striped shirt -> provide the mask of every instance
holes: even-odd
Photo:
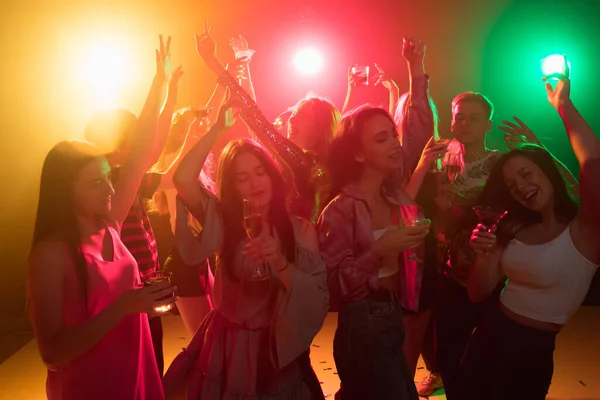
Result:
[[[143,178],[137,195],[121,228],[121,239],[122,241],[138,263],[138,267],[142,278],[147,274],[160,269],[157,244],[143,201],[151,199],[160,182],[160,174],[152,173],[146,173]],[[112,176],[113,184],[118,178],[119,168],[112,170]]]

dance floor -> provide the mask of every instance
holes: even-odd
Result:
[[[559,336],[555,356],[555,373],[548,399],[559,400],[600,400],[600,307],[583,307]],[[0,400],[12,400],[19,399],[36,400],[45,398],[45,369],[39,358],[35,344],[32,340],[0,365]],[[339,382],[332,356],[332,341],[336,323],[336,315],[330,313],[323,328],[314,341],[311,352],[313,365],[321,381],[325,392],[332,398],[339,385]],[[179,317],[172,316],[163,318],[165,358],[167,365],[188,341],[189,337]],[[426,372],[420,363],[415,381],[419,380]],[[429,398],[433,400],[445,399],[444,393],[436,393]]]

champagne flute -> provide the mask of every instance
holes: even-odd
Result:
[[[443,171],[443,164],[444,154],[440,155],[442,156],[437,157],[432,166],[429,172],[434,173],[439,173]],[[434,132],[434,143],[438,144],[442,142],[443,140],[440,135],[436,128]]]
[[[169,272],[154,271],[145,275],[143,281],[143,286],[150,286],[165,282],[167,282],[172,285],[172,274]],[[154,308],[155,311],[160,312],[167,312],[173,308],[173,303],[172,303]],[[168,296],[159,300],[165,300],[170,298],[173,296]]]
[[[253,239],[257,237],[261,234],[263,224],[260,205],[255,199],[244,199],[243,203],[244,225],[248,239]],[[267,275],[265,274],[266,266],[262,263],[256,263],[254,270],[251,276],[251,280],[260,281],[267,279]]]
[[[400,228],[413,227],[424,227],[425,229],[429,229],[431,225],[431,220],[427,218],[419,217],[410,217],[408,218],[403,218]],[[414,262],[423,262],[423,260],[418,257],[417,253],[417,249],[413,249],[412,254],[406,259]]]
[[[474,206],[473,209],[480,223],[487,227],[486,232],[491,233],[502,220],[508,213],[506,210],[498,209],[488,206]],[[491,251],[483,251],[484,255],[490,255]]]

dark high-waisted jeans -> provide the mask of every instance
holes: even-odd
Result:
[[[554,366],[553,357],[557,332],[540,330],[522,325],[506,316],[497,302],[488,309],[487,313],[471,338],[461,364],[460,377],[461,400],[542,400],[546,398],[552,379]]]
[[[340,395],[342,400],[417,400],[418,398],[413,378],[409,372],[403,352],[404,330],[401,307],[396,293],[383,289],[371,294],[364,300],[343,304],[338,314],[338,325],[334,340],[334,357],[342,388]]]

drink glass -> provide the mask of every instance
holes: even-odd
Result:
[[[443,171],[443,160],[445,155],[440,156],[436,158],[436,159],[430,171],[429,172],[435,173],[439,173]],[[434,132],[434,141],[437,145],[437,143],[441,143],[443,140],[440,136],[436,128],[436,132]]]
[[[360,66],[356,65],[351,68],[351,74],[354,78],[354,80],[357,86],[368,86],[369,84],[369,66]]]
[[[402,218],[400,228],[413,227],[423,227],[427,229],[431,226],[431,220],[427,218],[419,217],[412,217],[408,218]],[[416,248],[414,249],[411,255],[406,260],[417,262],[423,262],[423,260],[418,257]]]
[[[486,226],[487,228],[486,232],[491,233],[502,220],[508,213],[508,211],[487,206],[474,206],[473,209],[480,223]],[[484,255],[489,255],[492,253],[489,251],[484,251]]]
[[[251,58],[256,52],[255,50],[248,48],[247,43],[243,40],[239,38],[233,38],[230,40],[230,44],[234,52],[234,55],[236,60],[244,58],[247,58],[247,62],[250,62]],[[245,75],[243,70],[239,71],[237,76],[238,80],[243,80],[248,78]]]
[[[248,239],[253,239],[257,237],[261,234],[263,224],[260,206],[258,202],[252,199],[244,199],[243,202],[244,225]],[[256,263],[255,268],[251,276],[251,280],[260,281],[266,280],[267,276],[265,272],[266,266],[262,263]]]
[[[165,282],[167,282],[172,285],[172,274],[168,272],[155,271],[145,275],[143,282],[143,286],[150,286]],[[160,312],[167,312],[173,308],[173,303],[172,303],[154,308],[155,311]],[[159,300],[165,300],[170,298],[173,296],[168,296],[166,297]]]

